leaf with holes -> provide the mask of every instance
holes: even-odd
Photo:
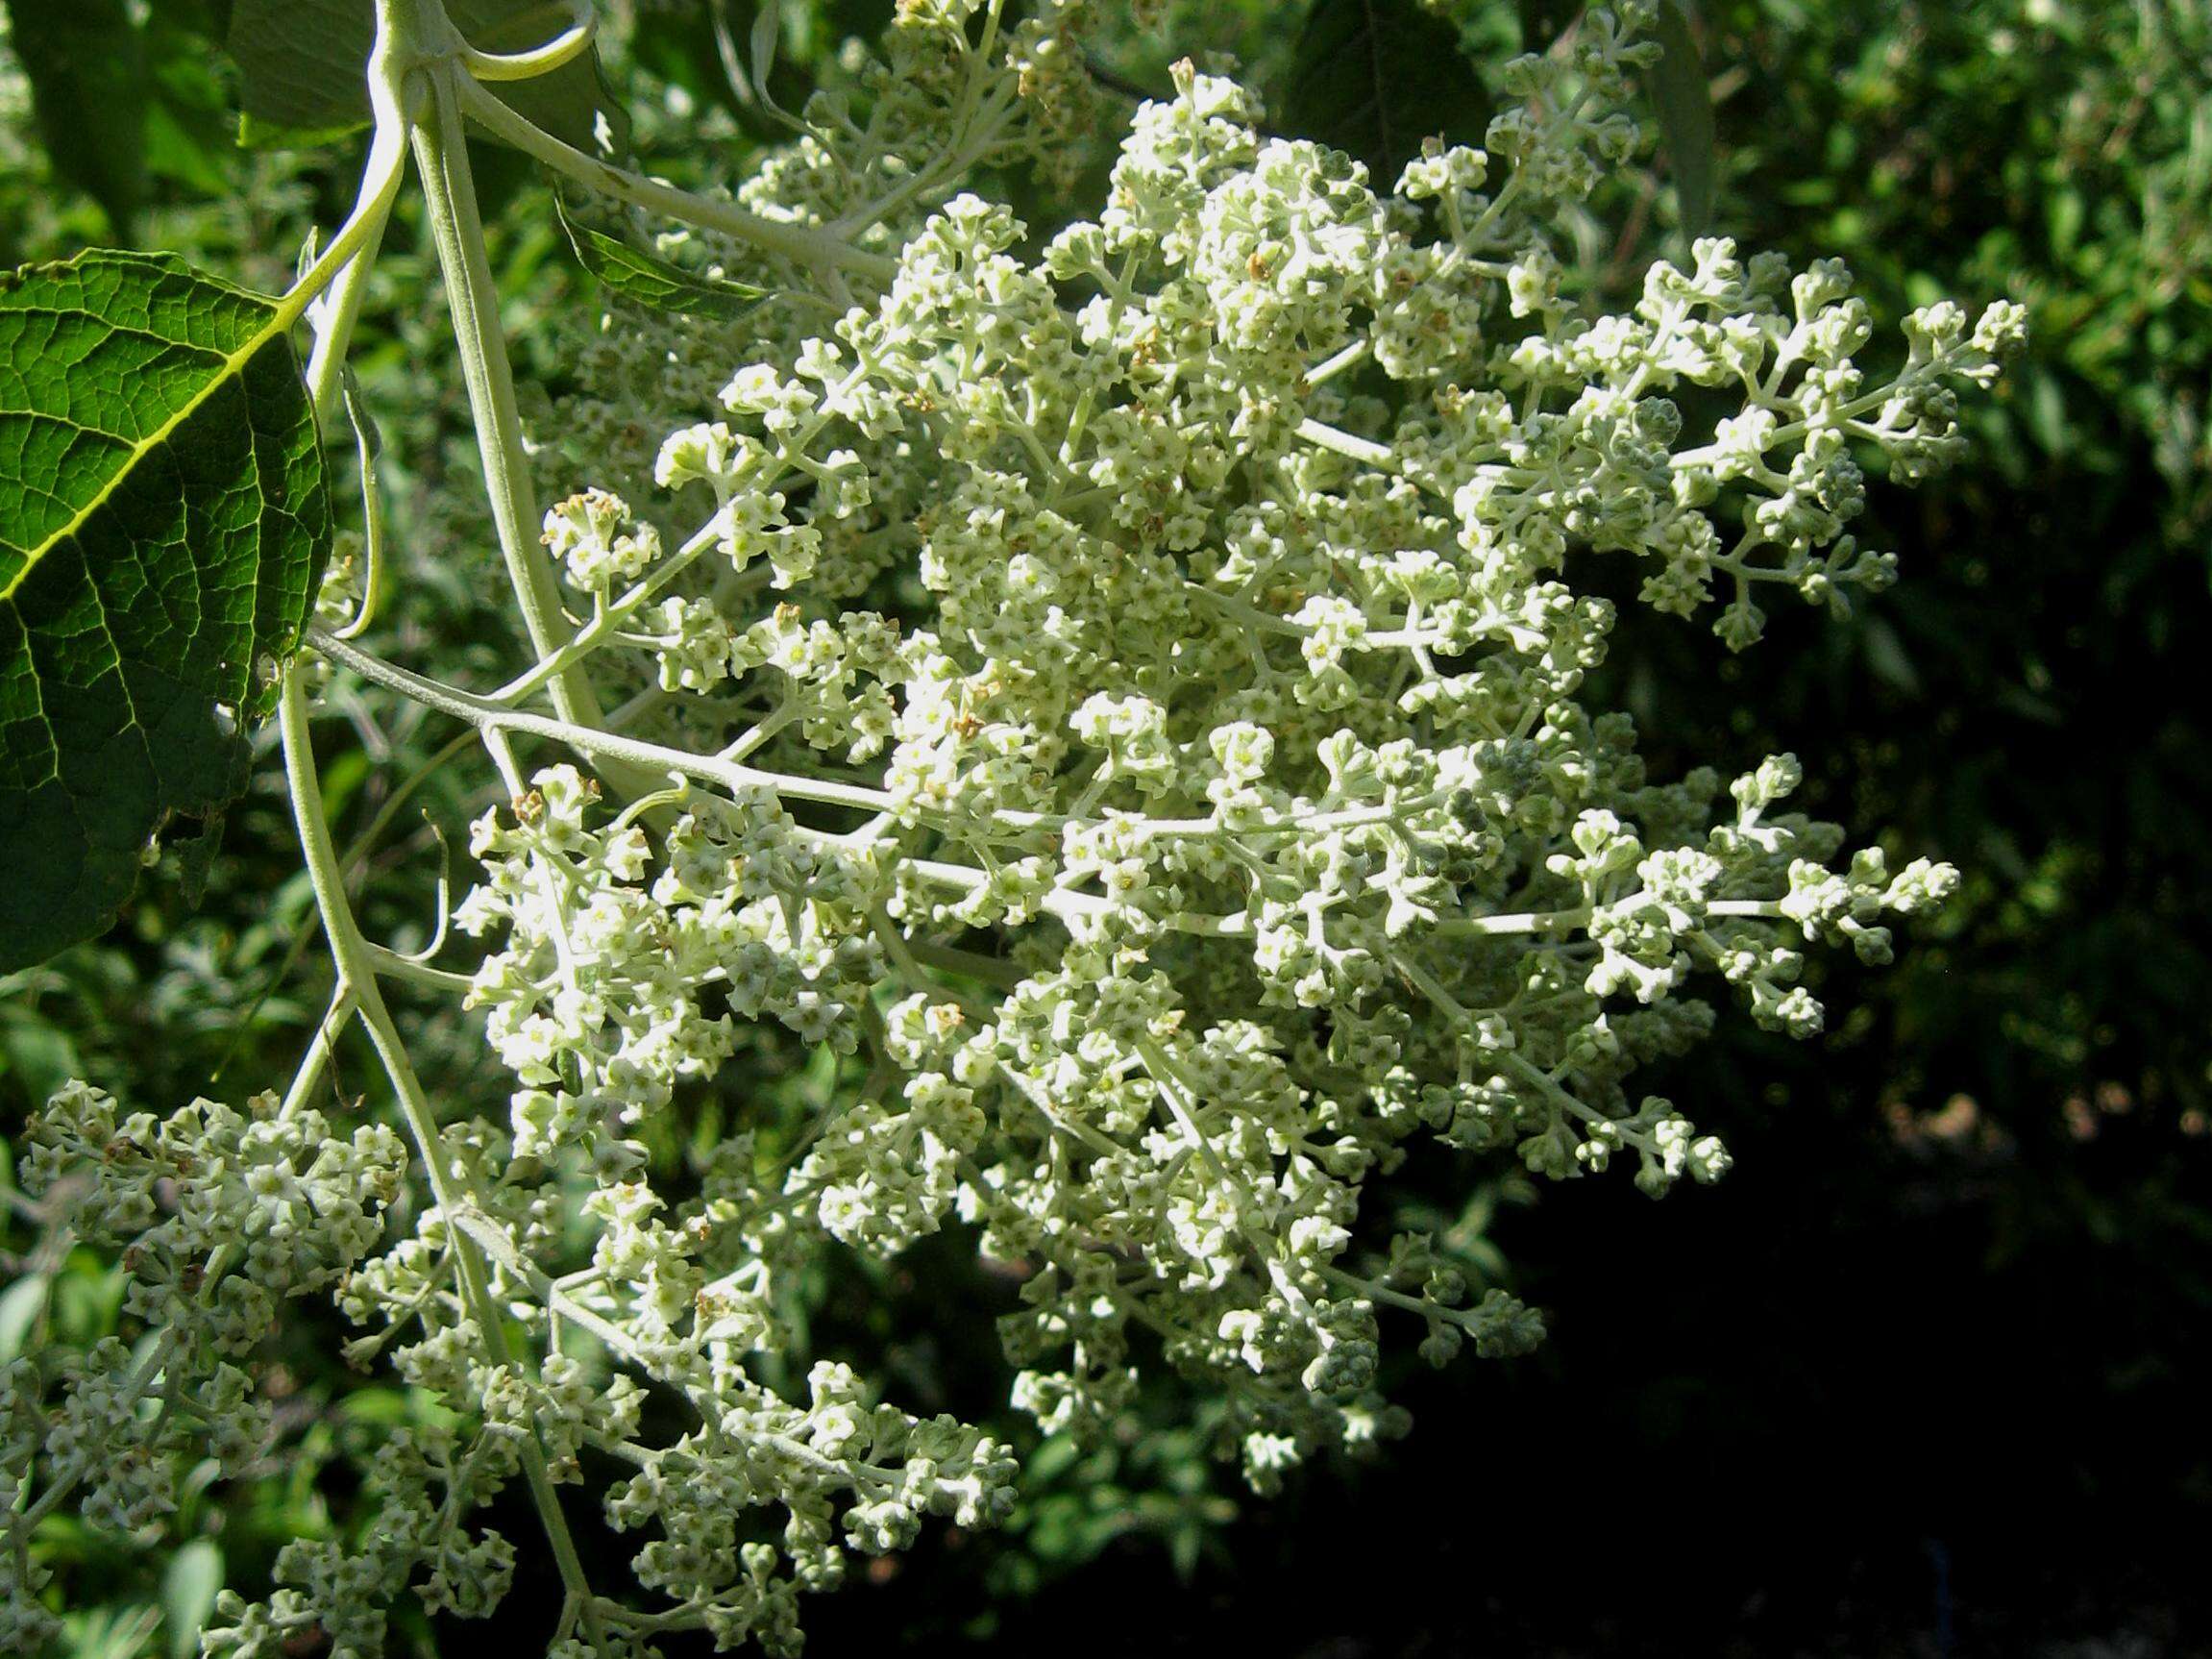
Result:
[[[98,251],[0,276],[0,972],[30,963],[103,929],[134,888],[144,846],[171,813],[205,818],[237,796],[248,777],[250,729],[274,705],[276,666],[298,647],[331,540],[331,518],[319,438],[289,336],[300,310],[202,274],[172,256]]]
[[[1296,43],[1282,112],[1287,130],[1339,149],[1366,163],[1373,188],[1388,192],[1427,137],[1479,144],[1490,115],[1487,95],[1451,23],[1413,0],[1314,0]]]

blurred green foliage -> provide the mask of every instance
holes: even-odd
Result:
[[[1869,538],[1901,552],[1906,581],[1844,630],[1801,629],[1720,687],[1638,635],[1616,659],[1661,741],[1730,715],[1751,746],[1826,730],[1851,732],[1851,751],[1831,756],[1828,803],[1851,820],[1891,823],[1915,846],[1941,846],[1971,877],[1968,898],[1893,984],[1866,987],[1887,1004],[1889,1102],[1932,1108],[1964,1092],[2019,1134],[2082,1137],[2078,1102],[2133,1102],[2170,1131],[2201,1130],[2212,1100],[2212,1022],[2203,992],[2212,878],[2199,853],[2212,802],[2202,666],[2212,620],[2212,455],[2203,419],[2212,385],[2212,9],[2196,0],[2000,0],[1987,5],[1809,6],[1793,0],[1733,0],[1707,8],[1708,60],[1720,71],[1724,227],[1754,245],[1845,258],[1882,322],[1941,291],[2021,300],[2033,318],[2029,360],[1978,417],[1975,458],[1935,505],[1877,489]]]

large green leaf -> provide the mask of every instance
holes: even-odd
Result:
[[[1290,131],[1340,149],[1366,163],[1373,187],[1388,192],[1427,137],[1478,144],[1490,116],[1487,95],[1451,23],[1413,0],[1314,0],[1296,43],[1281,116]]]
[[[0,279],[0,972],[34,961],[104,929],[134,887],[143,847],[170,813],[205,817],[237,795],[248,776],[250,729],[274,704],[276,665],[298,646],[329,546],[332,528],[320,443],[289,336],[296,310],[201,274],[173,256],[93,251],[62,264],[29,266]]]
[[[227,67],[222,62],[221,43],[228,26],[227,8],[220,10],[209,0],[153,0],[142,32],[147,68],[146,167],[156,187],[167,183],[184,199],[222,197],[236,189],[233,166],[236,119]]]
[[[227,43],[241,72],[242,132],[250,140],[276,143],[315,141],[356,129],[371,119],[364,74],[375,39],[375,0],[235,0]],[[587,153],[597,153],[597,125],[605,119],[620,150],[627,144],[627,120],[603,83],[595,54],[588,52],[548,75],[492,85],[489,89],[533,124]],[[558,0],[447,0],[446,13],[471,43],[483,51],[514,52],[539,47],[574,22],[572,8]]]
[[[12,46],[30,83],[36,115],[56,172],[97,201],[116,237],[129,240],[145,189],[147,71],[143,37],[124,0],[8,0]]]

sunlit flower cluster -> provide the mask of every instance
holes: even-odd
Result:
[[[1304,1459],[1406,1431],[1384,1388],[1391,1353],[1525,1352],[1542,1322],[1435,1235],[1395,1222],[1390,1178],[1414,1158],[1569,1177],[1621,1167],[1649,1194],[1729,1169],[1721,1128],[1635,1085],[1646,1063],[1688,1052],[1730,1002],[1793,1036],[1822,1029],[1807,947],[1887,959],[1890,924],[1945,897],[1947,866],[1888,861],[1789,807],[1797,761],[1647,777],[1628,717],[1585,699],[1615,617],[1595,578],[1628,561],[1642,603],[1751,646],[1778,591],[1838,610],[1897,572],[1850,537],[1870,456],[1913,483],[1954,454],[1956,386],[1986,384],[2022,334],[2017,308],[1917,311],[1893,371],[1859,367],[1875,332],[1845,273],[1698,240],[1687,264],[1655,263],[1627,310],[1596,315],[1569,281],[1556,227],[1636,152],[1628,83],[1652,49],[1597,12],[1555,54],[1517,61],[1485,149],[1432,147],[1390,181],[1315,142],[1268,136],[1249,91],[1189,67],[1135,115],[1095,218],[1038,227],[960,186],[980,161],[1050,148],[1084,96],[1060,10],[977,49],[963,0],[907,7],[865,132],[831,107],[737,195],[757,213],[851,235],[867,255],[741,336],[657,327],[605,333],[571,430],[546,435],[540,464],[584,468],[542,528],[581,630],[574,657],[626,698],[619,735],[537,727],[578,756],[521,773],[473,832],[481,875],[455,920],[481,947],[465,993],[516,1085],[504,1112],[443,1131],[471,1198],[433,1193],[383,1240],[379,1210],[406,1178],[396,1142],[270,1103],[132,1127],[82,1092],[50,1110],[44,1143],[92,1167],[86,1225],[133,1241],[135,1306],[151,1326],[221,1355],[224,1330],[335,1278],[360,1364],[384,1359],[459,1412],[455,1424],[395,1435],[377,1465],[374,1537],[295,1546],[266,1606],[230,1602],[212,1650],[268,1654],[311,1619],[347,1652],[376,1651],[390,1596],[478,1613],[503,1594],[514,1548],[466,1517],[518,1476],[564,1485],[616,1464],[604,1519],[646,1534],[635,1574],[673,1610],[600,1630],[622,1652],[681,1623],[790,1651],[797,1594],[837,1584],[848,1552],[902,1548],[929,1515],[986,1524],[1013,1502],[1014,1455],[973,1425],[908,1415],[828,1361],[783,1399],[762,1362],[799,1348],[778,1283],[823,1249],[888,1255],[955,1226],[1021,1285],[1001,1328],[1015,1403],[1046,1431],[1103,1431],[1157,1364],[1228,1403],[1225,1450],[1263,1492]],[[744,1044],[854,1057],[867,1071],[774,1156],[746,1112],[681,1195],[653,1189],[646,1134],[717,1082]],[[0,1373],[9,1446],[139,1433],[121,1350],[51,1389]],[[84,1474],[127,1524],[161,1499],[119,1466]],[[595,753],[651,778],[639,791],[589,773]],[[142,1172],[166,1155],[184,1197],[157,1202]]]

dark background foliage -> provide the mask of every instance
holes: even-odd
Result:
[[[1478,1194],[1489,1239],[1554,1333],[1537,1356],[1407,1377],[1415,1433],[1373,1468],[1316,1472],[1271,1505],[1227,1492],[1200,1455],[1205,1427],[1164,1398],[1146,1434],[1084,1458],[1052,1447],[1010,1539],[941,1537],[811,1613],[818,1652],[987,1643],[1004,1652],[1394,1654],[2188,1654],[2212,1651],[2200,1542],[2212,1532],[2212,9],[2200,0],[1710,0],[1684,8],[1712,96],[1710,157],[1673,146],[1616,206],[1630,230],[1583,275],[1609,289],[1682,241],[1677,175],[1708,173],[1715,231],[1804,260],[1846,258],[1882,326],[1938,294],[2022,299],[2034,317],[2032,355],[1974,422],[1974,458],[1936,487],[1907,495],[1875,480],[1862,541],[1900,553],[1905,581],[1846,624],[1780,611],[1755,653],[1728,661],[1700,627],[1627,611],[1602,690],[1636,712],[1655,772],[1798,752],[1819,811],[1967,872],[1963,900],[1880,974],[1831,966],[1839,1028],[1810,1046],[1727,1031],[1665,1090],[1730,1134],[1739,1165],[1728,1181],[1650,1205],[1613,1182]],[[321,992],[310,970],[283,971],[307,908],[275,795],[238,807],[202,904],[187,904],[175,853],[117,934],[0,986],[0,1107],[11,1123],[57,1078],[78,1069],[174,1102],[227,1077],[281,1076]],[[277,287],[304,215],[342,205],[349,155],[232,150],[209,8],[161,3],[142,41],[159,77],[147,147],[48,167],[20,96],[0,140],[0,260],[30,259],[125,235]],[[375,309],[388,334],[363,366],[408,420],[391,432],[405,532],[423,547],[467,539],[474,510],[450,456],[465,418],[417,301],[429,279],[402,251]],[[866,1316],[823,1315],[823,1347],[889,1354],[902,1388],[982,1411],[995,1383],[988,1321],[945,1321],[945,1302],[989,1300],[948,1240],[899,1265]],[[1101,43],[1101,80],[1142,90],[1183,52],[1242,51],[1289,123],[1340,121],[1298,42],[1339,38],[1340,16],[1291,27],[1258,2],[1181,5]],[[637,86],[676,86],[751,133],[721,75],[701,5],[633,18]],[[332,1525],[328,1496],[297,1481],[209,1498],[205,1528],[249,1572],[288,1530]],[[409,1409],[404,1398],[323,1374],[304,1345],[287,1378],[325,1444]],[[421,925],[437,847],[411,810],[370,861],[391,931]],[[500,233],[518,324],[581,291],[531,210]],[[415,585],[406,622],[465,652],[498,640],[463,573]],[[1479,73],[1573,6],[1445,5]],[[791,5],[784,74],[800,89],[808,64],[877,8]],[[332,790],[356,831],[386,798],[366,755],[424,747],[361,716],[362,760]],[[114,1589],[116,1622],[173,1569],[102,1558],[96,1540],[61,1538]],[[77,1260],[57,1315],[98,1329],[104,1271]]]

